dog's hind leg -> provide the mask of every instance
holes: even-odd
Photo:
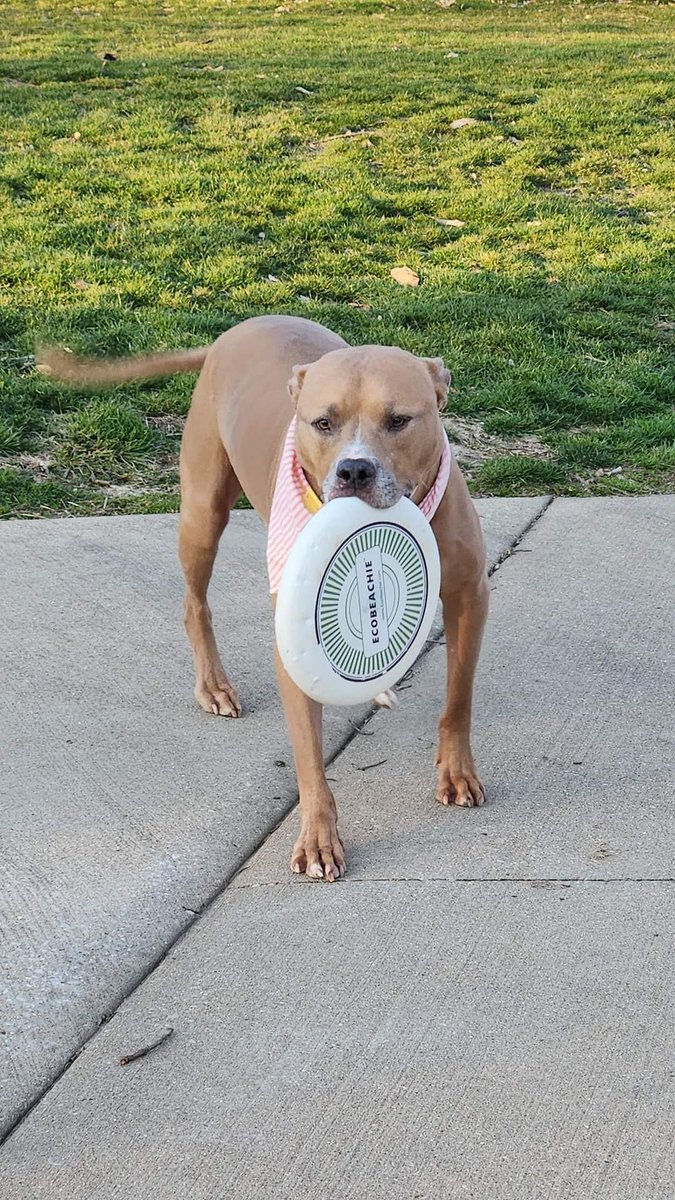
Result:
[[[242,714],[239,698],[222,665],[213,630],[207,592],[221,535],[228,522],[230,512],[243,492],[220,439],[207,367],[198,381],[183,435],[180,460],[181,498],[179,553],[186,581],[185,624],[194,654],[196,676],[195,697],[205,711],[218,715],[237,717]]]

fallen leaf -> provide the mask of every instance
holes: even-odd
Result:
[[[78,129],[73,134],[71,139],[77,141],[81,139],[81,133]]]
[[[280,282],[280,278],[272,274],[268,274],[266,279],[270,282],[275,283]]]
[[[372,306],[366,302],[352,301],[354,302],[349,302],[349,306],[359,309],[366,310],[370,310]]]
[[[462,117],[451,122],[450,129],[460,129],[475,125],[479,122],[476,119],[468,117]]]
[[[410,268],[405,266],[393,268],[390,272],[391,277],[399,284],[403,286],[415,287],[419,285],[420,280],[418,275]]]
[[[72,282],[71,285],[74,288],[80,290],[84,290],[88,289],[92,285],[86,281],[81,279],[79,279]]]
[[[461,228],[465,226],[465,222],[461,220],[457,219],[434,218],[435,222],[442,226],[457,228]]]
[[[445,54],[445,58],[450,59],[455,59],[459,58],[459,54],[456,52],[452,51]]]
[[[224,72],[224,65],[218,65],[214,66],[210,64],[206,64],[202,69],[202,71],[207,72]]]
[[[514,136],[509,136],[508,141],[516,146],[520,146],[524,143],[522,140]]]
[[[436,0],[437,6],[443,9],[451,8],[458,0]]]
[[[296,86],[295,91],[305,96],[310,96],[315,93],[301,86]]]

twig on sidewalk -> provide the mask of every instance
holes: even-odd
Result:
[[[356,766],[356,769],[360,771],[366,771],[384,764],[389,760],[380,760],[380,761],[365,765],[361,766]]]
[[[171,1026],[157,1041],[130,1054],[121,1057],[119,1061],[121,1066],[125,1066],[145,1056],[149,1053],[160,1047],[165,1042],[173,1035],[174,1031]]]
[[[350,724],[355,732],[361,736],[365,736],[367,737],[374,736],[374,731],[367,731],[358,727],[349,717],[348,719]]]

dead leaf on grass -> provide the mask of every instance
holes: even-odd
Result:
[[[92,286],[92,284],[82,279],[78,279],[71,283],[71,287],[72,287],[78,290],[85,290]]]
[[[461,228],[465,226],[465,222],[459,219],[434,218],[435,222],[442,226],[457,228]]]
[[[418,286],[420,282],[420,278],[413,270],[406,266],[393,268],[390,272],[391,277],[399,284],[403,286],[414,287]]]
[[[460,117],[451,122],[450,128],[457,130],[478,124],[478,120],[470,117]]]
[[[296,86],[295,91],[305,96],[311,96],[315,94],[314,92],[309,90],[302,86]]]

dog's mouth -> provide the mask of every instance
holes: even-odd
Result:
[[[366,485],[359,485],[337,479],[327,480],[323,490],[323,498],[326,503],[339,498],[356,497],[375,509],[385,509],[391,507],[404,495],[410,495],[411,488],[402,489],[393,478],[393,477],[382,479],[377,479]]]
[[[388,489],[384,492],[376,486],[366,487],[359,487],[339,482],[329,490],[324,492],[324,498],[326,502],[340,498],[355,497],[372,507],[378,509],[391,507],[402,494],[398,488],[395,494]]]

